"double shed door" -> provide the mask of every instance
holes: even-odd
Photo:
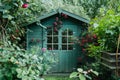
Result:
[[[51,51],[54,52],[58,61],[52,69],[51,71],[54,72],[69,72],[73,71],[74,67],[75,69],[77,65],[77,58],[80,53],[79,54],[79,49],[77,48],[79,48],[74,42],[73,38],[77,37],[78,35],[78,31],[77,27],[76,27],[73,25],[67,25],[63,27],[57,31],[53,28],[50,30],[46,32],[47,33],[43,35],[44,38],[48,38],[46,39],[45,40],[43,44],[43,47],[45,47],[49,50],[53,50]],[[45,36],[46,34],[46,37]]]

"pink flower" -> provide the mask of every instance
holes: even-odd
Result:
[[[93,37],[95,39],[98,37],[94,34]]]
[[[28,6],[27,2],[26,4],[25,2],[22,6],[22,8],[27,8]]]
[[[46,50],[46,48],[42,48],[42,52],[45,52]]]

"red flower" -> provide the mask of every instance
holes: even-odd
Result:
[[[22,6],[22,8],[27,8],[28,6],[27,2],[26,4],[25,2]]]
[[[82,40],[82,44],[83,43],[87,42],[87,40],[83,38]]]
[[[63,16],[66,14],[62,13],[60,14]]]
[[[16,33],[20,32],[18,31],[20,30],[16,29]]]
[[[82,52],[85,52],[87,50],[83,48],[82,47]]]
[[[54,31],[57,32],[58,31],[57,28],[58,27],[54,27]]]
[[[98,37],[94,34],[93,37],[95,39]]]
[[[56,26],[57,26],[57,22],[54,22],[53,25]]]
[[[67,16],[65,13],[64,18],[68,18],[68,14]]]

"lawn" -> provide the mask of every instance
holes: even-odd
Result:
[[[63,76],[49,76],[45,77],[45,80],[76,80],[74,79],[70,79],[69,77]]]

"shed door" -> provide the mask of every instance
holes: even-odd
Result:
[[[77,50],[79,50],[77,45],[73,43],[73,39],[72,41],[73,37],[74,37],[78,36],[77,31],[77,27],[73,25],[74,26],[68,25],[67,25],[63,27],[57,31],[54,31],[54,29],[50,30],[52,31],[47,31],[47,40],[44,42],[47,44],[45,44],[48,50],[51,49],[52,49],[52,53],[53,51],[57,57],[56,58],[58,59],[58,63],[52,68],[52,72],[69,72],[73,71],[74,67],[75,69],[77,65],[77,57],[79,53],[79,51]]]

